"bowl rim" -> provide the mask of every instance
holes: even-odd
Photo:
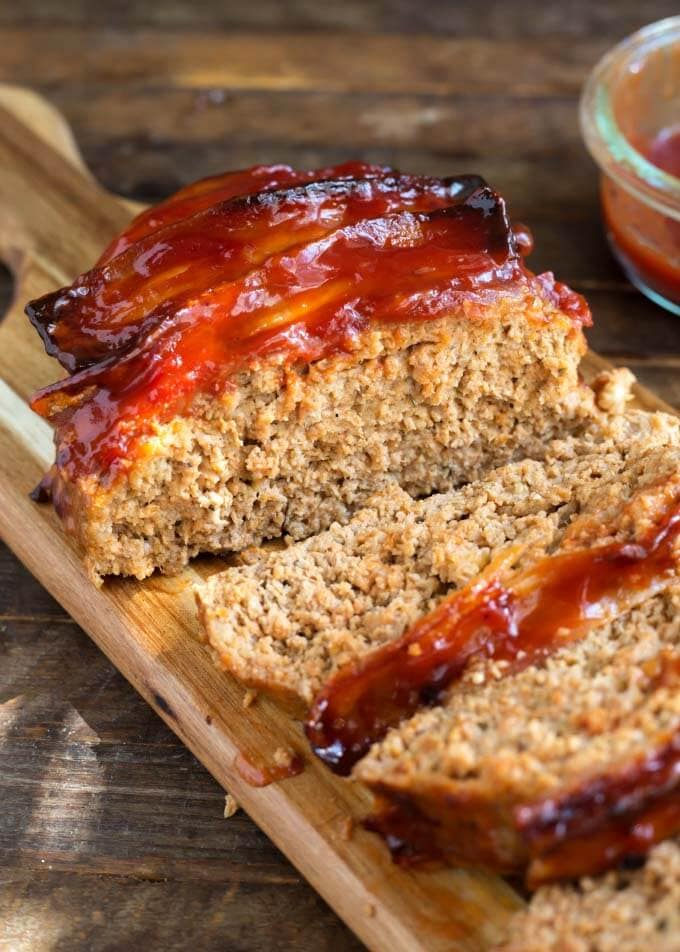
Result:
[[[642,53],[664,48],[672,43],[680,44],[680,16],[672,16],[648,25],[626,38],[606,53],[597,63],[585,82],[580,99],[579,114],[582,135],[590,153],[602,171],[628,192],[665,215],[680,220],[680,179],[656,166],[632,145],[622,132],[615,118],[611,100],[609,82],[614,71],[632,60]]]

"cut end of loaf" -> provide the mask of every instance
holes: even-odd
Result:
[[[417,501],[394,485],[376,496],[345,525],[336,524],[323,533],[278,552],[262,552],[244,564],[214,575],[197,593],[205,632],[219,663],[240,678],[275,694],[282,691],[297,698],[296,710],[304,710],[332,674],[381,645],[394,640],[450,592],[472,580],[506,545],[521,544],[528,557],[553,549],[578,514],[595,513],[605,522],[642,481],[654,481],[671,465],[668,449],[680,442],[678,421],[668,416],[634,413],[602,421],[580,437],[566,437],[544,447],[544,459],[511,463],[461,489]]]
[[[591,392],[578,382],[577,369],[583,347],[581,337],[558,315],[545,324],[541,301],[509,298],[491,307],[470,307],[465,315],[367,333],[353,353],[306,367],[261,364],[243,375],[221,399],[201,400],[192,413],[158,426],[131,469],[109,484],[89,475],[72,480],[60,471],[55,481],[55,502],[69,530],[78,536],[93,575],[124,574],[144,578],[156,570],[177,573],[196,553],[236,551],[285,534],[298,540],[345,521],[376,491],[394,482],[416,497],[452,488],[511,458],[542,456],[547,441],[583,426],[595,414]]]
[[[285,535],[300,539],[346,519],[374,492],[393,482],[417,497],[452,488],[509,459],[540,455],[546,441],[577,428],[592,411],[592,395],[578,381],[577,364],[586,347],[581,328],[591,320],[586,302],[548,274],[533,276],[522,260],[531,243],[511,227],[502,198],[477,176],[428,178],[354,161],[333,168],[298,172],[287,166],[258,166],[194,184],[138,218],[106,250],[97,265],[70,285],[29,304],[27,311],[46,344],[70,375],[36,394],[31,406],[56,426],[57,461],[50,477],[55,505],[68,531],[81,542],[92,577],[178,572],[196,553],[234,551]]]

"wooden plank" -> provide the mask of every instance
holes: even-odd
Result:
[[[129,949],[162,950],[166,952],[182,952],[195,948],[203,952],[222,952],[226,949],[275,949],[279,952],[300,952],[301,948],[324,952],[356,952],[363,947],[304,884],[275,884],[268,888],[250,883],[174,882],[121,879],[117,877],[71,873],[43,868],[39,875],[15,871],[3,874],[3,888],[0,892],[0,947],[11,952],[49,952],[56,949],[80,949],[95,952]]]
[[[594,316],[594,326],[588,330],[587,335],[592,348],[619,363],[627,362],[630,358],[643,357],[651,361],[662,360],[668,355],[677,354],[680,350],[680,323],[677,317],[655,306],[631,287],[593,287],[586,283],[582,290],[587,294]],[[632,369],[637,372],[637,366]]]
[[[320,3],[309,0],[258,0],[257,4],[249,0],[203,0],[199,4],[180,0],[166,0],[161,4],[121,4],[120,0],[68,0],[25,0],[20,4],[4,4],[0,10],[0,24],[7,26],[80,26],[84,25],[109,29],[115,23],[117,28],[130,30],[145,27],[192,30],[261,29],[265,23],[269,30],[331,30],[372,33],[381,32],[482,35],[500,40],[513,36],[538,38],[556,33],[566,35],[572,42],[594,35],[623,36],[654,20],[677,13],[677,4],[670,0],[619,0],[594,4],[591,0],[570,0],[568,5],[537,3],[532,0],[486,0],[484,4],[443,0],[430,0],[426,3],[385,2],[381,0],[346,0],[342,3]]]
[[[195,149],[195,144],[224,141],[238,129],[238,148],[267,143],[270,150],[283,143],[303,148],[345,149],[345,154],[367,148],[418,149],[425,146],[431,162],[439,154],[491,153],[498,150],[508,156],[553,156],[582,150],[575,96],[513,99],[503,93],[485,97],[482,106],[478,95],[447,97],[428,95],[329,92],[241,91],[236,95],[228,90],[164,89],[137,88],[123,99],[115,88],[89,89],[86,97],[78,87],[67,87],[53,93],[51,98],[77,133],[82,144],[81,130],[86,132],[88,140],[102,144],[122,138],[160,143],[180,141]]]
[[[26,571],[4,545],[0,544],[0,796],[0,850],[3,887],[0,896],[0,948],[41,950],[56,927],[61,943],[89,951],[111,947],[112,935],[119,948],[137,948],[140,934],[145,933],[145,949],[184,950],[187,929],[197,949],[224,949],[225,937],[245,948],[358,950],[359,944],[243,811],[224,820],[224,792],[63,610]]]
[[[656,393],[648,389],[637,381],[632,388],[632,399],[630,404],[631,408],[643,409],[652,412],[659,411],[674,415],[680,415],[680,410],[665,401]],[[591,381],[598,373],[610,369],[613,365],[611,361],[592,351],[588,351],[581,365],[581,370],[586,381]]]
[[[584,75],[609,45],[609,40],[596,36],[584,38],[577,44],[565,44],[560,36],[547,37],[539,44],[527,38],[490,40],[484,37],[355,35],[349,43],[346,35],[279,32],[214,32],[93,30],[85,28],[6,28],[3,32],[3,55],[0,61],[0,80],[36,84],[85,83],[89,91],[101,85],[117,88],[119,94],[130,84],[158,87],[285,91],[359,91],[370,93],[497,95],[499,88],[514,96],[562,96],[578,94]]]
[[[22,615],[0,615],[2,672],[0,688],[0,787],[4,812],[0,821],[0,852],[3,869],[55,869],[103,875],[127,875],[145,879],[233,883],[298,884],[302,878],[242,811],[226,821],[224,817],[224,792],[124,680],[90,640],[60,608],[60,618],[26,614],[27,604]],[[17,565],[13,556],[0,545],[0,565]],[[33,599],[40,586],[22,570]]]
[[[58,603],[45,591],[35,584],[35,580],[22,568],[17,563],[15,558],[4,545],[0,544],[0,626],[3,633],[7,630],[7,624],[14,620],[22,621],[36,619],[48,624],[52,622],[71,621]],[[4,693],[8,693],[12,690],[8,682],[3,678],[0,689]],[[0,650],[9,650],[7,641],[0,644]],[[8,668],[4,666],[3,674]]]
[[[617,363],[623,363],[631,369],[642,386],[656,394],[667,403],[677,409],[680,408],[680,355],[658,360],[654,359],[648,361],[628,356],[623,360],[618,360]]]

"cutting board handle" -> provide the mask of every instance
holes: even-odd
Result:
[[[103,248],[113,236],[125,226],[131,216],[129,207],[99,186],[85,167],[66,121],[46,100],[29,90],[0,84],[0,257],[17,273],[25,263],[27,257],[42,263],[48,262],[56,284],[65,283],[92,264],[92,248]]]
[[[72,281],[75,276],[93,264],[93,258],[127,223],[140,206],[135,207],[104,190],[87,170],[65,119],[47,100],[28,89],[0,84],[0,257],[12,270],[15,278],[13,299],[7,312],[0,315],[0,383],[8,384],[16,396],[27,400],[37,386],[52,382],[60,372],[54,361],[44,353],[24,312],[26,302]]]

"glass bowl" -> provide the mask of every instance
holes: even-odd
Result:
[[[601,195],[604,221],[610,246],[630,280],[651,299],[676,314],[680,314],[680,15],[649,25],[622,42],[605,55],[596,66],[585,84],[580,103],[581,128],[586,145],[601,170]]]

